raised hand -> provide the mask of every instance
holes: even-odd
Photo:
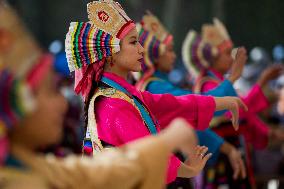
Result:
[[[260,87],[264,87],[268,82],[275,79],[280,76],[283,72],[283,70],[284,70],[282,65],[274,65],[272,66],[271,66],[265,69],[261,74],[257,82],[260,86]]]
[[[243,47],[241,47],[237,49],[237,51],[236,56],[232,66],[231,73],[228,79],[233,83],[237,80],[238,80],[242,73],[244,66],[247,61],[247,52],[245,48]]]

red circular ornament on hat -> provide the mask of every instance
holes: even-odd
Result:
[[[98,17],[101,21],[106,22],[108,21],[109,17],[109,15],[104,11],[99,11],[98,13]]]

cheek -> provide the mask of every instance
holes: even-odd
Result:
[[[220,66],[226,68],[230,67],[232,63],[232,59],[230,57],[226,56],[221,56],[218,60]]]
[[[168,67],[172,67],[173,65],[174,60],[172,54],[168,53],[170,54],[165,54],[167,55],[163,56],[162,61],[163,64]]]
[[[25,133],[24,136],[32,140],[38,144],[39,146],[43,146],[54,144],[58,142],[61,139],[62,133],[61,127],[59,127],[55,124],[51,123],[50,118],[50,116],[46,114],[46,112],[42,110],[37,110],[36,112],[32,114],[28,117],[27,118],[24,123],[24,129],[23,133]]]
[[[132,47],[128,45],[124,45],[123,47],[116,58],[116,63],[122,66],[125,66],[125,62],[126,63],[132,62],[135,57],[136,54],[135,53],[134,48],[130,48]]]
[[[128,47],[124,49],[123,54],[122,52],[121,57],[122,65],[123,63],[124,67],[131,68],[129,69],[137,68],[137,66],[141,67],[141,63],[137,60],[140,58],[138,52],[137,48],[136,47],[132,45],[132,46],[129,45]]]
[[[60,115],[56,115],[58,114],[57,111],[53,110],[54,111],[44,111],[44,110],[40,112],[39,113],[38,117],[42,119],[38,120],[40,121],[38,129],[37,129],[39,134],[38,136],[45,140],[45,143],[48,144],[52,144],[56,143],[61,139],[63,132],[63,117]]]
[[[46,97],[42,100],[41,101],[39,105],[40,108],[38,116],[45,120],[46,124],[50,124],[55,126],[53,127],[57,127],[60,128],[62,122],[64,118],[63,116],[67,109],[67,103],[66,101],[61,95],[57,94],[55,95],[50,95],[50,97],[48,98]]]

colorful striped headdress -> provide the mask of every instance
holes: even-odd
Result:
[[[99,1],[94,1],[88,4],[87,7],[89,22],[72,22],[70,25],[69,30],[66,36],[65,44],[65,48],[68,64],[70,71],[72,71],[102,60],[107,57],[111,56],[112,54],[120,51],[120,41],[129,31],[135,27],[134,23],[126,14],[122,8],[120,4],[112,0],[101,0]]]
[[[218,56],[222,52],[233,47],[233,44],[225,27],[218,19],[214,18],[212,26],[207,24],[202,27],[202,35],[198,35],[198,33],[192,30],[188,33],[183,43],[182,50],[182,56],[183,62],[188,71],[195,80],[201,72],[207,69],[212,66],[212,62],[213,58]]]

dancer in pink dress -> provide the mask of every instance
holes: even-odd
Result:
[[[126,14],[119,3],[109,0],[92,2],[88,4],[88,22],[72,22],[66,37],[66,53],[70,71],[75,71],[75,91],[83,96],[85,101],[86,119],[86,138],[84,142],[84,153],[93,154],[100,151],[105,146],[118,146],[145,136],[152,134],[157,134],[169,124],[171,120],[177,117],[181,117],[188,121],[194,128],[202,130],[208,128],[210,120],[211,120],[215,111],[226,109],[232,110],[233,116],[233,124],[236,130],[238,127],[238,110],[240,106],[246,107],[239,98],[232,97],[216,98],[210,96],[188,95],[178,97],[168,94],[158,95],[154,95],[148,92],[141,92],[127,82],[127,76],[132,71],[137,72],[141,70],[141,63],[143,59],[144,50],[138,41],[138,35],[134,23]],[[198,162],[192,159],[190,165],[185,164],[180,162],[175,156],[170,156],[167,179],[167,183],[174,181],[177,176],[182,177],[191,177],[197,175],[203,167],[212,154],[205,154],[207,150],[206,147],[202,147],[201,153],[202,157]]]

